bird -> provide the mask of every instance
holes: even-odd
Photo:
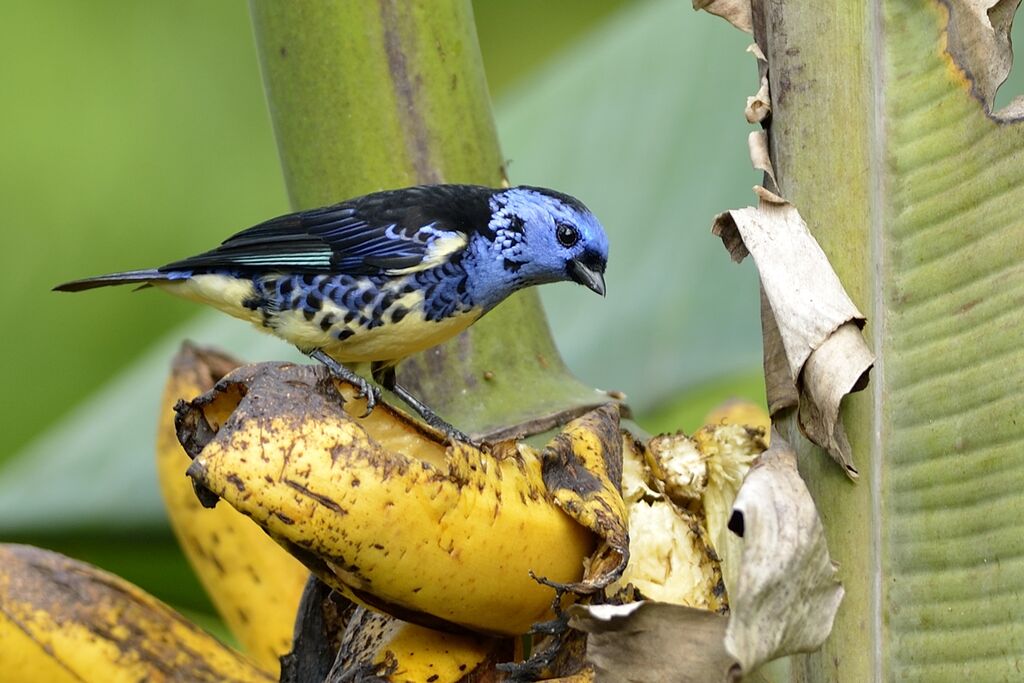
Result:
[[[380,390],[344,364],[369,362],[372,380],[399,397],[426,422],[454,440],[471,441],[396,380],[396,365],[404,358],[437,345],[463,331],[513,293],[530,286],[563,281],[576,282],[604,297],[608,244],[606,232],[594,214],[578,199],[555,190],[530,186],[495,188],[477,185],[435,184],[376,192],[324,207],[285,214],[238,232],[213,249],[157,268],[125,271],[66,282],[53,290],[71,292],[116,285],[154,286],[175,295],[206,304],[282,338],[327,367],[332,374],[355,385],[369,415],[381,398]]]

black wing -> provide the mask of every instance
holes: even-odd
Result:
[[[490,219],[489,199],[497,190],[480,186],[458,185],[427,185],[371,194],[331,206],[284,215],[235,234],[215,249],[162,267],[160,272],[230,269],[252,272],[278,271],[312,273],[342,273],[361,275],[428,267],[462,248],[471,235],[485,229]]]

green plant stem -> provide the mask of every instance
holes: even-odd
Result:
[[[327,3],[316,0],[251,0],[251,10],[268,99],[289,194],[295,208],[324,205],[379,189],[443,182],[500,185],[505,179],[469,0],[441,0],[425,2],[347,0]],[[512,297],[462,336],[405,362],[399,367],[399,380],[459,427],[480,434],[608,400],[606,396],[581,384],[567,371],[554,345],[535,291],[526,291]]]

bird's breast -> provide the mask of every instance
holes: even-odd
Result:
[[[458,278],[445,277],[441,274],[417,273],[402,277],[356,277],[345,275],[269,275],[253,278],[219,274],[196,275],[188,279],[158,284],[171,293],[213,306],[235,317],[247,320],[304,350],[321,349],[342,362],[361,362],[397,360],[439,344],[465,330],[484,313],[485,308],[470,305],[462,293]]]
[[[353,318],[350,311],[331,301],[325,301],[320,311],[309,320],[307,312],[297,310],[281,311],[275,315],[272,322],[275,333],[303,349],[320,348],[341,362],[361,362],[397,360],[437,345],[465,330],[482,315],[483,309],[459,311],[441,319],[429,320],[425,313],[422,294],[418,292],[400,297],[388,308],[384,309],[377,315],[363,315]]]

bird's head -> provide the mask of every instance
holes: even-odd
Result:
[[[542,188],[520,186],[497,192],[492,200],[492,219],[489,226],[495,233],[494,248],[498,251],[503,267],[515,275],[524,286],[568,280],[576,282],[601,295],[605,294],[604,274],[608,256],[608,241],[604,229],[593,214],[578,200],[565,194]]]

